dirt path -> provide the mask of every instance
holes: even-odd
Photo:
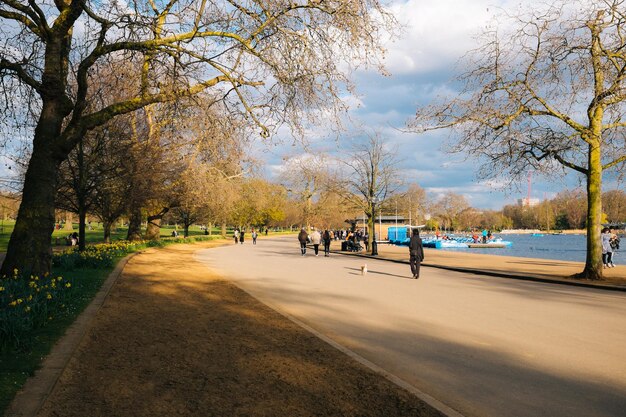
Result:
[[[193,260],[192,253],[208,244],[176,245],[138,255],[131,259],[43,408],[38,416],[221,416],[435,416],[439,415],[415,397],[341,353],[251,297],[234,285],[207,272],[204,266]]]

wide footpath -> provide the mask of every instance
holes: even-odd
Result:
[[[442,414],[422,400],[333,347],[293,322],[262,304],[228,281],[209,271],[192,257],[194,252],[219,243],[170,246],[163,249],[152,249],[133,256],[123,269],[113,274],[94,305],[85,313],[47,360],[45,365],[18,396],[8,411],[9,416],[163,416],[167,415],[196,416],[433,416]],[[497,276],[570,282],[563,277],[582,270],[581,264],[486,255],[453,253],[427,249],[425,266],[483,271]],[[606,271],[611,280],[599,284],[626,290],[626,267],[620,266]],[[406,249],[380,245],[379,256],[397,261],[406,260]]]

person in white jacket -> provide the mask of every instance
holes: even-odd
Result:
[[[321,235],[319,231],[315,228],[313,228],[313,231],[310,236],[311,241],[312,245],[313,243],[315,256],[318,256],[319,246],[321,243]]]

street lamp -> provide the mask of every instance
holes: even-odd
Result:
[[[377,245],[376,237],[375,220],[376,207],[377,199],[373,197],[372,202],[372,217],[373,215],[372,222],[373,227],[372,234],[372,250],[371,255],[373,256],[378,256]]]

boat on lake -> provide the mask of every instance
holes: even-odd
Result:
[[[475,241],[473,237],[466,236],[446,235],[442,237],[438,236],[423,236],[422,241],[423,247],[428,248],[444,249],[471,248],[504,248],[512,246],[512,242],[503,240],[502,238],[495,238],[489,239],[485,244],[479,241]],[[424,226],[410,226],[406,225],[397,227],[389,227],[388,232],[389,243],[401,246],[408,246],[410,239],[410,230],[413,228],[420,228]]]

